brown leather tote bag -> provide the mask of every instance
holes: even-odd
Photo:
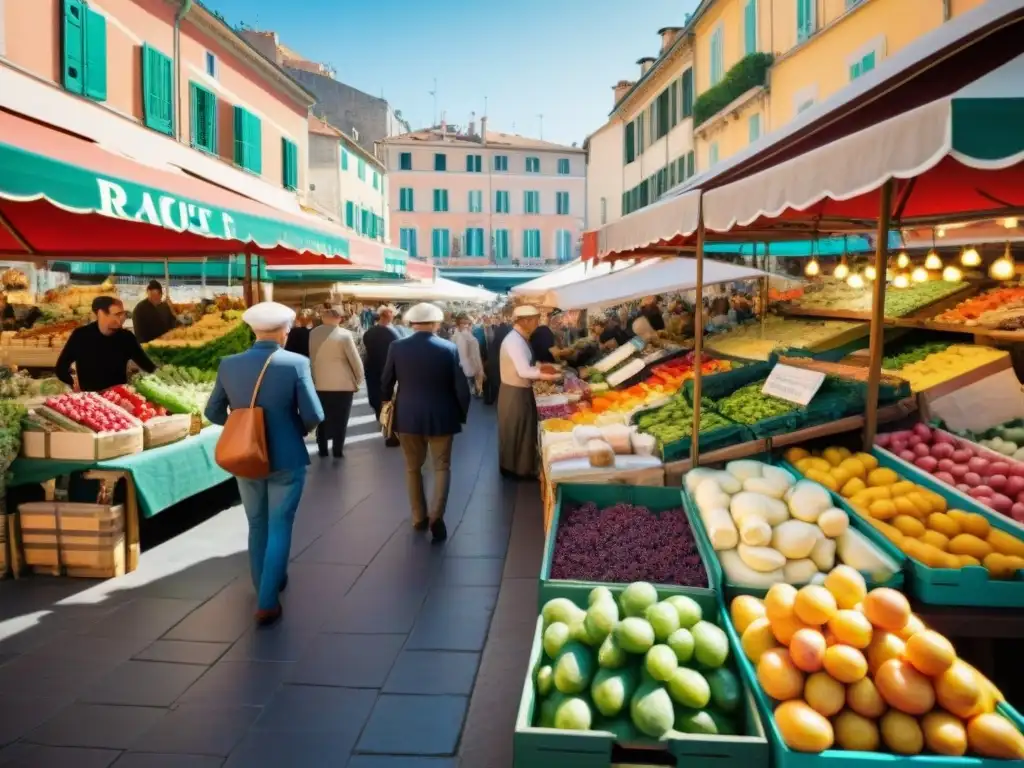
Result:
[[[270,473],[270,465],[263,408],[256,406],[257,396],[265,374],[273,356],[273,352],[266,360],[255,384],[249,408],[231,409],[215,448],[215,462],[231,475],[245,479],[258,480],[267,478]]]

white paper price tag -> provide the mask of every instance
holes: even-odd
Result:
[[[807,406],[813,398],[825,380],[825,373],[780,364],[776,364],[769,375],[762,389],[762,394],[773,396],[803,406]]]

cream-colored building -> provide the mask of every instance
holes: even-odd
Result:
[[[584,147],[587,151],[587,229],[599,227],[654,202],[666,191],[689,178],[696,172],[692,127],[694,91],[693,37],[677,26],[659,30],[660,46],[658,58],[642,58],[637,63],[640,69],[636,81],[622,80],[614,86],[614,106],[607,122],[587,138]]]

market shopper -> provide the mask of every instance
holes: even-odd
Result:
[[[491,353],[488,358],[485,370],[486,374],[484,404],[491,405],[497,402],[501,383],[500,366],[500,349],[505,338],[513,330],[511,325],[504,316],[494,317],[494,321],[489,331],[489,336],[487,340],[487,345]]]
[[[467,380],[460,365],[457,347],[436,335],[445,316],[435,304],[423,303],[409,309],[405,316],[413,331],[413,335],[390,345],[381,382],[380,396],[385,402],[395,398],[394,427],[399,436],[406,465],[406,476],[414,529],[421,531],[430,529],[434,542],[441,542],[447,538],[447,529],[443,520],[448,497],[451,473],[450,465],[454,436],[459,433],[468,416],[470,396]],[[428,509],[421,470],[429,452],[434,474],[433,499]]]
[[[538,323],[529,338],[529,345],[532,351],[533,359],[536,363],[556,363],[555,350],[558,346],[554,333],[548,324],[550,316],[540,315]]]
[[[168,300],[164,297],[161,283],[155,279],[150,281],[147,287],[147,296],[136,305],[132,314],[132,325],[134,333],[140,343],[145,343],[157,338],[175,328],[178,321]]]
[[[457,328],[453,336],[453,340],[458,350],[460,364],[465,375],[471,391],[477,398],[483,394],[484,372],[482,357],[479,342],[471,330],[471,323],[469,317],[463,314],[457,318]]]
[[[297,314],[295,324],[289,332],[285,345],[285,350],[310,358],[310,338],[313,322],[313,311],[308,309],[304,309]]]
[[[122,328],[126,315],[122,300],[109,296],[97,296],[92,303],[92,310],[96,317],[95,321],[74,330],[69,337],[58,358],[55,368],[55,376],[69,386],[76,386],[81,391],[101,391],[117,385],[128,384],[128,362],[133,362],[144,371],[153,372],[157,367],[143,350],[136,336]],[[75,369],[74,378],[71,371],[72,364]]]
[[[317,427],[316,434],[319,456],[328,457],[328,442],[335,458],[343,457],[348,422],[355,392],[360,388],[364,378],[364,370],[355,341],[350,331],[342,326],[343,311],[338,307],[330,307],[321,313],[323,324],[312,330],[309,336],[309,348],[313,380],[325,417]]]
[[[396,309],[389,305],[383,305],[378,308],[376,325],[368,329],[363,336],[363,345],[365,349],[365,373],[368,400],[379,421],[381,411],[381,401],[380,397],[382,376],[389,349],[392,343],[401,337],[392,324]],[[391,438],[384,443],[389,447],[394,447],[399,444],[397,439]]]
[[[214,388],[205,410],[206,418],[214,424],[225,425],[229,409],[248,408],[256,390],[255,405],[263,410],[271,474],[262,480],[236,478],[249,526],[248,541],[251,579],[258,596],[257,624],[264,626],[275,622],[283,615],[279,595],[286,585],[293,523],[303,490],[309,459],[304,437],[325,418],[312,381],[309,359],[282,349],[295,316],[293,309],[274,302],[263,302],[246,310],[242,319],[255,333],[257,342],[246,352],[222,358]]]
[[[540,311],[533,306],[525,305],[516,308],[513,313],[515,324],[512,331],[502,340],[499,356],[501,386],[498,395],[498,415],[499,463],[502,476],[523,479],[535,477],[539,466],[537,447],[538,418],[532,384],[535,380],[556,380],[561,377],[552,367],[545,365],[534,365],[528,340],[535,331],[540,321]]]

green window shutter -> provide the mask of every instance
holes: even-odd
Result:
[[[863,57],[860,63],[861,74],[867,73],[875,68],[875,61],[876,55],[874,50]]]
[[[342,170],[348,170],[349,166],[349,154],[346,148],[342,148],[342,152],[341,163]]]
[[[436,153],[434,157],[434,171],[446,171],[446,155],[442,153]]]
[[[62,0],[62,56],[63,60],[62,81],[65,89],[72,93],[83,94],[85,85],[85,8],[81,0]]]
[[[635,124],[631,121],[625,126],[624,135],[624,164],[629,164],[635,160]]]
[[[677,81],[673,81],[670,86],[670,103],[669,107],[670,115],[670,127],[675,127],[678,123],[679,119],[678,110],[678,100],[679,84]]]
[[[860,62],[855,62],[849,69],[850,80],[852,81],[858,78],[861,74],[860,67]]]
[[[254,115],[247,112],[246,114],[249,124],[247,136],[249,158],[249,163],[248,168],[255,173],[262,174],[262,140],[261,121]]]
[[[173,100],[172,96],[173,84],[172,65],[171,58],[145,43],[142,48],[142,77],[144,122],[147,127],[169,135],[173,132]]]
[[[466,172],[473,172],[474,168],[473,155],[466,155]]]
[[[748,140],[751,144],[760,138],[760,114],[755,114],[750,117],[748,123]]]
[[[294,142],[282,137],[282,182],[284,187],[292,190],[296,190],[298,186],[298,167],[297,146]]]
[[[244,108],[236,105],[233,110],[234,124],[234,161],[236,165],[244,168],[248,168],[249,156],[248,148],[249,142],[249,138],[248,134],[250,125],[247,118],[248,114]]]
[[[693,150],[688,152],[686,159],[687,177],[692,177],[695,173],[695,154]]]
[[[682,97],[683,101],[682,110],[682,114],[684,118],[692,117],[693,111],[694,91],[693,82],[693,71],[692,68],[685,71],[682,78],[682,84],[683,92]]]
[[[815,27],[814,0],[796,0],[797,4],[797,36],[798,42],[802,42],[807,39],[814,33]]]
[[[744,8],[744,28],[745,54],[755,53],[757,49],[757,17],[756,0],[746,0],[746,4]]]
[[[217,153],[217,103],[215,95],[198,84],[190,82],[190,111],[191,125],[190,142],[193,147],[213,153]]]
[[[402,152],[400,155],[400,170],[412,170],[412,157],[410,152]]]
[[[354,205],[352,201],[345,201],[345,224],[349,229],[354,228]]]
[[[104,16],[86,7],[85,12],[85,72],[84,93],[89,98],[98,101],[105,101],[107,97],[107,37],[106,20]]]

